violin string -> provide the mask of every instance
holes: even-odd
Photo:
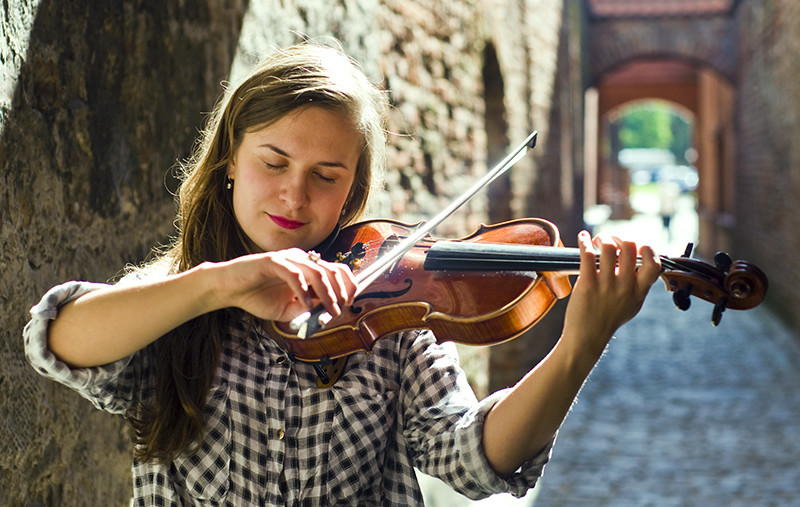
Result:
[[[680,264],[670,257],[663,255],[659,256],[662,265],[662,269],[665,268],[674,271],[680,271],[697,275],[704,275],[700,271],[690,266]],[[556,266],[563,265],[566,270],[574,267],[575,263],[579,263],[579,257],[575,260],[563,260],[562,258],[550,259],[546,259],[550,264]],[[385,243],[385,238],[373,239],[362,243],[365,251]],[[642,266],[642,257],[637,255],[637,267]],[[399,235],[396,240],[401,241],[405,237]],[[597,260],[598,267],[600,262],[600,258],[598,253]],[[433,242],[436,240],[429,240],[428,241]],[[495,259],[494,262],[500,262]],[[540,261],[545,259],[536,259]],[[424,238],[421,242],[426,241]]]

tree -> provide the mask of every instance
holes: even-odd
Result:
[[[670,149],[673,140],[672,127],[672,115],[670,107],[665,103],[654,101],[644,103],[632,106],[622,115],[618,121],[620,125],[619,132],[620,147],[623,149],[628,148],[653,148]]]
[[[687,150],[692,147],[692,128],[691,119],[687,120],[683,114],[666,102],[652,100],[634,105],[628,107],[616,122],[619,130],[619,149],[632,148],[648,148],[669,149],[675,156],[676,164],[687,164],[686,156]]]

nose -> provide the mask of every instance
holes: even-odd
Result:
[[[280,200],[290,209],[299,209],[304,207],[309,203],[308,184],[305,174],[288,174],[282,179],[280,193]]]

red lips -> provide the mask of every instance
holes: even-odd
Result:
[[[305,222],[296,221],[285,217],[268,214],[268,215],[274,223],[280,227],[287,229],[293,230],[305,225]]]

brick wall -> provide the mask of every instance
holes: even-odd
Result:
[[[702,15],[700,16],[683,17],[608,19],[593,20],[591,32],[591,55],[588,62],[593,76],[598,76],[612,68],[633,59],[644,57],[658,57],[666,55],[708,66],[730,79],[735,78],[737,71],[736,46],[736,28],[727,15]]]
[[[796,330],[800,330],[800,319],[797,309],[800,304],[800,269],[794,256],[800,246],[800,197],[800,89],[797,85],[800,63],[795,56],[800,50],[800,3],[787,1],[769,2],[748,0],[741,2],[735,16],[739,32],[739,76],[736,105],[737,164],[738,176],[735,182],[736,224],[733,234],[738,248],[746,258],[763,267],[770,279],[768,302],[788,320]]]

